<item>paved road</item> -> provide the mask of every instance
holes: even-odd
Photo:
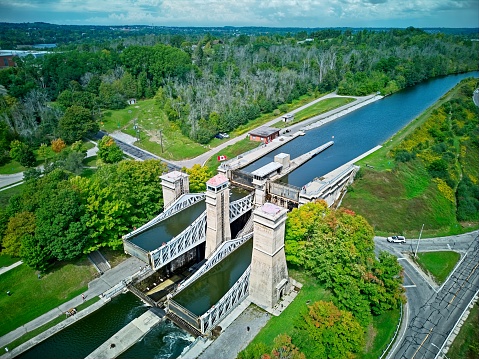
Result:
[[[412,240],[408,245],[394,244],[387,243],[385,238],[375,237],[376,250],[387,250],[397,256],[404,269],[405,275],[404,284],[408,300],[407,327],[399,336],[396,343],[387,358],[417,358],[425,359],[437,357],[446,340],[468,305],[479,289],[479,233],[475,232],[463,235],[432,239],[420,240],[420,251],[437,250],[455,250],[461,252],[462,256],[461,261],[445,283],[440,287],[428,279],[403,253],[415,249],[416,241]]]

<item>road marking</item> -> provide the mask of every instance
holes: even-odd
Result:
[[[451,249],[449,242],[448,244],[447,242],[447,246],[450,251]]]
[[[417,353],[421,348],[424,343],[427,339],[431,333],[434,327],[431,327],[431,328],[426,336],[414,354],[411,359],[415,359],[414,358]]]
[[[403,257],[399,258],[397,259],[399,260],[407,260],[407,258]]]
[[[414,285],[403,285],[404,288],[415,288],[418,286]]]
[[[462,289],[469,279],[473,274],[479,265],[479,262],[471,271],[469,275],[462,283],[460,287],[456,292],[451,300],[449,301],[448,306],[454,301],[457,295],[461,289]]]

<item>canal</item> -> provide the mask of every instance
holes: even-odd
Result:
[[[334,145],[290,174],[285,180],[299,187],[315,178],[324,175],[377,145],[381,144],[419,115],[461,80],[470,76],[478,77],[479,71],[466,74],[454,75],[432,80],[388,97],[362,108],[337,120],[310,131],[304,136],[294,140],[247,167],[246,170],[252,171],[272,161],[276,153],[287,152],[294,158],[330,140],[334,136]],[[84,358],[128,323],[145,312],[148,308],[130,292],[114,298],[110,303],[19,356],[21,358]],[[123,354],[120,358],[175,358],[193,341],[192,337],[166,320],[156,327],[139,342]],[[204,279],[204,284],[198,290],[199,295],[194,295],[194,290],[187,290],[177,299],[194,312],[202,314],[209,304],[202,297],[211,297],[211,293],[206,293],[215,288],[217,279],[222,283],[230,283],[249,262],[244,259],[244,253],[251,253],[251,243],[246,243],[239,250],[240,259],[238,269],[233,265],[237,260],[227,260],[218,267],[224,271],[212,270]],[[189,223],[183,223],[174,229],[165,229],[166,238],[186,227]],[[244,196],[245,192],[232,190],[231,201]],[[191,213],[193,219],[197,210],[201,213],[200,206]]]
[[[467,74],[452,75],[445,77],[431,80],[406,89],[361,108],[336,120],[306,132],[306,136],[300,136],[243,169],[247,172],[251,172],[274,160],[274,156],[282,152],[290,154],[292,159],[315,148],[319,145],[334,139],[334,145],[316,156],[291,173],[281,179],[281,181],[300,187],[311,181],[328,173],[378,145],[382,144],[422,113],[461,80],[468,77],[478,77],[479,72],[472,72]]]
[[[130,292],[114,297],[112,301],[86,317],[71,325],[17,357],[23,359],[36,359],[40,358],[59,359],[69,358],[80,359],[84,358],[130,322],[148,310],[147,306]],[[192,342],[194,338],[171,323],[167,321],[161,323],[151,331],[145,339],[141,341],[124,353],[124,358],[166,358],[177,357],[185,347]],[[137,352],[140,347],[140,352]]]

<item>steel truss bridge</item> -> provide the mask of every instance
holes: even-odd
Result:
[[[198,271],[196,272],[178,287],[176,291],[172,293],[168,296],[167,306],[169,311],[173,312],[176,316],[181,318],[189,325],[202,334],[210,333],[219,322],[247,297],[249,293],[250,265],[230,289],[223,296],[220,300],[201,316],[197,316],[189,311],[174,300],[174,296],[179,293],[218,264],[231,253],[253,237],[253,231],[239,238],[227,241],[218,246],[217,248]]]
[[[140,233],[146,231],[153,226],[170,217],[184,209],[204,199],[206,194],[185,194],[180,197],[165,211],[146,224],[123,237],[124,251],[150,264],[151,268],[156,271],[197,246],[206,241],[206,210],[190,225],[178,235],[153,251],[147,252],[130,241],[129,239]],[[229,217],[230,223],[234,221],[253,208],[254,196],[251,194],[230,204]]]

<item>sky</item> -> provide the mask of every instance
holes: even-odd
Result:
[[[44,22],[69,25],[144,25],[167,26],[256,26],[279,27],[406,27],[460,27],[479,28],[479,0],[80,0],[0,0],[0,22]]]

